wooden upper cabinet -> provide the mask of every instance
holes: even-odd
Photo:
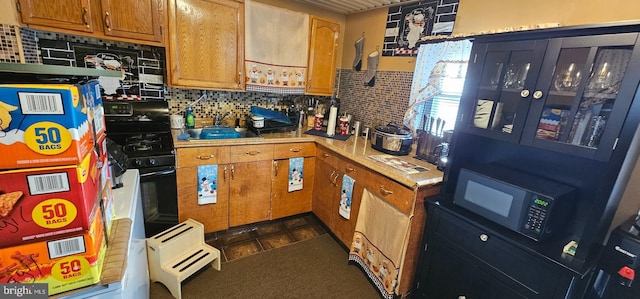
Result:
[[[306,91],[307,94],[327,95],[332,95],[334,90],[336,66],[336,57],[338,45],[338,39],[340,32],[340,24],[318,18],[311,16],[311,37],[309,49],[309,56]]]
[[[210,89],[244,90],[243,72],[244,48],[244,3],[240,1],[226,0],[169,0],[169,43],[168,48],[169,82],[171,86],[180,87]]]
[[[162,42],[162,18],[165,7],[164,1],[156,0],[101,0],[102,14],[105,35],[129,38],[140,40],[146,40]]]
[[[87,35],[91,37],[119,40],[130,42],[157,45],[163,45],[163,29],[165,20],[166,0],[17,0],[16,4],[22,23],[31,28],[70,34]]]
[[[38,25],[47,27],[87,32],[93,32],[93,25],[91,15],[92,10],[90,0],[20,0],[16,2],[18,12],[20,13],[23,23],[30,25]]]

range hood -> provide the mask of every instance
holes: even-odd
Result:
[[[339,13],[347,15],[374,9],[396,5],[403,3],[419,2],[415,0],[351,0],[347,1],[343,0],[294,0],[297,2],[303,3],[311,6],[315,6]]]

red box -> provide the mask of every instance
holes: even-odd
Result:
[[[89,230],[91,221],[99,206],[97,202],[98,196],[99,173],[97,167],[97,155],[92,151],[77,165],[46,167],[0,171],[0,204],[0,248],[32,242],[40,241]],[[8,199],[13,199],[13,205],[7,203]]]
[[[48,294],[52,295],[91,285],[99,282],[105,258],[107,246],[102,217],[99,212],[94,219],[89,231],[77,233],[67,237],[14,246],[0,249],[0,261],[2,261],[2,271],[0,275],[0,283],[46,283],[48,287]]]

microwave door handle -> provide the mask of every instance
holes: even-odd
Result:
[[[174,169],[170,170],[158,171],[149,173],[141,174],[140,177],[146,177],[160,175],[168,175],[173,174],[177,171]]]

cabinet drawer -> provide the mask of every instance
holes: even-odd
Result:
[[[366,180],[366,176],[367,172],[366,169],[351,161],[346,159],[339,159],[337,162],[337,169],[346,175],[363,184]]]
[[[176,161],[177,167],[186,167],[210,164],[221,164],[229,162],[229,147],[199,147],[195,148],[182,148],[177,150]]]
[[[415,197],[413,191],[383,176],[373,172],[369,172],[366,177],[365,184],[366,188],[397,208],[407,215],[411,213]]]
[[[261,145],[254,145],[232,146],[230,148],[230,159],[231,163],[246,162],[256,161],[271,160],[273,159],[273,144],[263,144]]]
[[[274,144],[274,159],[282,159],[296,157],[304,157],[315,156],[316,152],[314,143],[289,143],[285,144]]]
[[[329,165],[334,167],[337,165],[338,155],[331,151],[323,147],[317,147],[316,151],[316,155],[317,159],[318,159],[325,162]]]
[[[555,291],[554,285],[563,285],[563,274],[561,269],[556,267],[552,264],[541,261],[523,250],[509,243],[501,236],[468,223],[457,217],[444,213],[439,213],[437,225],[435,228],[437,237],[436,242],[445,242],[466,252],[512,279],[515,285],[541,295],[537,298],[552,298]]]

